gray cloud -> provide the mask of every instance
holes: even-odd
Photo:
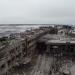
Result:
[[[35,23],[39,23],[37,24],[42,23],[59,23],[70,24],[74,24],[75,22],[75,7],[74,9],[75,5],[75,0],[0,0],[0,23],[30,23],[28,24]]]

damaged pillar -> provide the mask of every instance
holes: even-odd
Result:
[[[48,43],[46,53],[49,54],[50,54],[50,45]]]

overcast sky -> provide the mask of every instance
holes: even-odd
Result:
[[[11,23],[19,23],[28,24],[26,23],[30,24],[34,23],[35,24],[41,24],[39,23],[43,24],[45,23],[46,24],[53,24],[51,23],[56,24],[54,23],[63,24],[75,24],[75,0],[0,0],[0,22],[1,24],[8,23],[8,24]]]

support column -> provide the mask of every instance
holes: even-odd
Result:
[[[74,46],[74,53],[75,51],[75,44]]]
[[[46,52],[50,54],[50,45],[48,43]]]

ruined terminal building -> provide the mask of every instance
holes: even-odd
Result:
[[[11,35],[11,38],[10,38],[6,40],[0,41],[0,75],[10,75],[10,71],[13,70],[11,69],[17,65],[24,64],[28,64],[26,63],[32,62],[33,56],[34,58],[37,54],[41,53],[42,54],[45,52],[50,55],[54,58],[53,63],[57,61],[60,61],[59,65],[60,64],[62,64],[61,60],[62,62],[62,60],[67,58],[68,60],[68,58],[72,60],[74,60],[75,56],[75,37],[73,37],[71,33],[69,35],[70,30],[71,29],[66,26],[61,27],[63,26],[58,26],[52,27],[48,26],[50,27],[40,27],[36,29],[27,30],[24,32],[20,33],[20,37],[15,38],[15,37]],[[71,31],[73,31],[72,29]]]
[[[70,59],[75,60],[73,59],[75,56],[75,38],[73,38],[68,36],[53,34],[48,34],[39,39],[38,43],[39,47],[38,47],[40,52],[40,50],[43,52],[42,50],[47,50],[45,51],[53,56],[57,57],[59,59],[60,58],[64,59],[65,58],[72,58]],[[39,46],[39,44],[40,44],[40,45]]]
[[[72,35],[70,32],[71,35],[69,35],[70,29],[70,26],[69,28],[65,28],[65,25],[64,27],[63,25],[64,28],[60,27],[62,28],[58,29],[58,33],[56,34],[50,34],[52,33],[48,34],[47,34],[40,38],[38,42],[38,47],[39,49],[38,50],[42,52],[44,52],[41,50],[46,50],[46,52],[50,54],[54,57],[57,57],[57,59],[72,58],[70,59],[74,60],[75,54],[75,37],[73,36]],[[66,27],[67,27],[67,26],[66,25]],[[73,30],[72,29],[72,31],[73,31]],[[74,35],[75,34],[73,34],[73,35]]]
[[[0,75],[9,75],[10,70],[15,66],[21,64],[26,64],[32,60],[32,57],[34,57],[35,53],[38,52],[36,47],[37,45],[38,38],[39,40],[40,38],[41,37],[48,33],[52,33],[53,32],[54,34],[54,30],[56,33],[55,28],[49,27],[41,27],[38,29],[33,29],[29,31],[26,31],[20,34],[21,37],[19,38],[13,38],[11,37],[10,39],[4,40],[0,42]]]

